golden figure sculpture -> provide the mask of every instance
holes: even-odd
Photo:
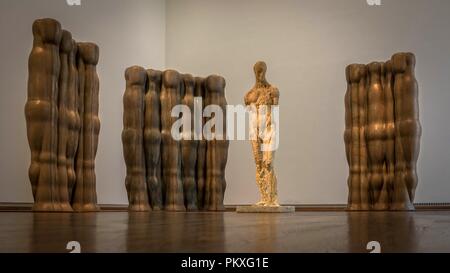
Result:
[[[256,81],[254,87],[244,96],[245,104],[251,108],[251,119],[250,123],[252,134],[251,138],[253,153],[256,165],[256,182],[259,188],[261,199],[256,205],[261,206],[278,207],[277,180],[274,169],[274,159],[275,151],[272,149],[265,149],[265,147],[273,147],[275,136],[272,126],[273,124],[271,106],[278,105],[279,97],[279,91],[276,87],[271,85],[266,79],[267,66],[264,62],[260,61],[254,65],[254,70]]]
[[[420,148],[421,127],[419,119],[418,96],[418,85],[414,75],[415,57],[412,53],[397,53],[388,61],[384,63],[374,62],[367,65],[354,64],[347,66],[346,73],[348,86],[345,98],[346,111],[345,115],[346,127],[344,137],[346,145],[346,153],[350,171],[348,180],[349,188],[348,210],[414,210],[413,202],[417,181],[416,165]]]

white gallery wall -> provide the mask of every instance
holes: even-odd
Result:
[[[0,86],[0,133],[0,202],[32,202],[31,188],[28,178],[28,168],[30,160],[30,154],[26,134],[24,107],[27,97],[28,57],[32,47],[32,36],[31,27],[34,20],[38,18],[49,17],[57,19],[65,29],[69,30],[78,41],[93,41],[100,46],[100,60],[97,68],[100,80],[100,110],[101,128],[96,166],[98,202],[102,204],[127,204],[127,198],[124,184],[125,172],[121,139],[123,106],[122,98],[125,88],[124,71],[126,67],[136,64],[163,69],[164,65],[165,35],[165,4],[163,0],[81,0],[81,6],[68,6],[65,0],[0,0],[0,33],[1,37],[0,48],[1,63]]]
[[[227,79],[226,93],[229,104],[242,104],[244,94],[254,85],[253,64],[258,60],[265,60],[268,66],[268,80],[280,89],[280,145],[276,158],[280,200],[284,203],[301,204],[344,204],[347,200],[347,166],[343,141],[344,121],[345,65],[356,62],[365,63],[377,60],[387,60],[394,53],[400,51],[413,51],[417,56],[417,76],[420,86],[420,100],[423,135],[419,166],[419,183],[416,202],[450,202],[450,85],[450,0],[381,0],[382,6],[368,6],[365,0],[229,0],[225,1],[195,0],[184,1],[168,0],[166,10],[166,66],[196,74],[219,73]],[[257,201],[257,189],[254,182],[254,166],[250,144],[246,142],[231,142],[227,172],[226,204],[237,204]]]
[[[0,202],[32,202],[32,197],[28,177],[29,154],[24,113],[24,105],[26,100],[27,62],[32,43],[31,25],[35,18],[50,17],[57,19],[79,40],[96,42],[100,47],[100,62],[98,66],[100,81],[100,118],[102,124],[96,163],[98,201],[102,204],[127,204],[124,184],[125,170],[121,140],[123,106],[122,99],[125,84],[123,73],[126,67],[136,64],[157,69],[172,68],[197,75],[220,74],[227,79],[226,95],[229,104],[241,104],[244,95],[254,84],[252,66],[259,59],[268,63],[268,80],[280,89],[280,146],[276,156],[276,171],[278,175],[280,199],[282,203],[303,204],[345,204],[347,200],[347,168],[343,139],[344,121],[345,65],[356,62],[365,63],[376,60],[387,60],[394,52],[411,51],[417,55],[417,77],[420,87],[420,110],[423,133],[419,165],[419,184],[416,202],[450,202],[450,57],[448,53],[450,48],[450,0],[382,0],[382,6],[370,6],[362,0],[81,0],[81,6],[68,6],[65,0],[1,0],[0,5],[0,54],[1,58],[0,91]],[[226,204],[243,204],[258,201],[257,189],[254,182],[254,166],[250,145],[247,141],[232,141],[230,145],[227,175]]]

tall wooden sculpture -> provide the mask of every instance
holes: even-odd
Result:
[[[147,92],[145,96],[144,142],[145,152],[145,160],[147,171],[147,187],[151,205],[154,211],[163,209],[163,198],[161,174],[161,139],[160,100],[162,72],[160,71],[149,69],[147,72],[148,79],[147,88]]]
[[[182,100],[182,104],[188,107],[191,113],[190,120],[191,127],[189,131],[185,131],[182,133],[186,134],[181,141],[182,167],[182,177],[185,204],[188,211],[194,211],[198,210],[197,199],[197,187],[195,178],[196,174],[197,148],[198,142],[194,140],[194,94],[195,82],[193,76],[189,74],[184,74],[182,78],[184,86],[184,92]]]
[[[215,211],[224,209],[223,200],[226,186],[225,177],[225,168],[227,160],[228,142],[225,138],[226,128],[224,120],[222,139],[212,139],[207,141],[202,133],[203,124],[206,120],[201,116],[197,120],[194,114],[197,111],[202,112],[207,104],[217,105],[225,115],[226,100],[224,91],[225,81],[221,76],[211,76],[205,79],[187,74],[181,74],[174,70],[158,71],[149,68],[144,75],[143,68],[132,67],[127,69],[126,75],[132,75],[131,70],[140,75],[133,77],[134,86],[130,76],[127,76],[127,87],[124,97],[124,130],[123,137],[124,155],[127,168],[126,186],[130,203],[130,210],[157,210],[164,209],[170,211],[189,211],[206,210]],[[172,111],[175,106],[182,106],[189,110],[191,116],[186,117],[191,126],[182,130],[182,136],[180,141],[171,134],[175,123],[180,117],[172,117]],[[138,180],[138,187],[132,187],[134,179]],[[137,199],[140,206],[133,206]]]
[[[183,187],[181,177],[181,157],[180,142],[175,140],[172,136],[171,131],[176,118],[171,116],[172,108],[181,103],[181,91],[180,87],[181,83],[181,76],[177,71],[171,70],[167,70],[163,72],[162,79],[162,89],[160,98],[161,102],[161,121],[162,129],[161,133],[162,137],[162,171],[165,188],[165,209],[172,211],[185,211]]]
[[[31,152],[31,164],[29,170],[29,176],[35,202],[33,209],[36,211],[58,211],[68,207],[61,203],[60,191],[57,181],[57,153],[58,111],[58,85],[60,70],[60,65],[59,48],[62,34],[61,25],[56,20],[50,19],[43,19],[34,21],[33,28],[33,47],[29,58],[28,69],[29,73],[28,88],[28,99],[25,108],[25,112],[27,123],[27,134]]]
[[[75,158],[77,152],[81,125],[81,119],[78,107],[79,103],[78,76],[77,61],[78,47],[76,42],[72,39],[72,49],[69,55],[68,62],[68,90],[67,99],[68,129],[67,158],[68,180],[68,189],[69,199],[72,199],[73,194],[72,194],[76,183]]]
[[[223,202],[224,194],[226,188],[225,169],[228,153],[228,148],[229,142],[226,138],[226,128],[225,124],[217,123],[217,119],[212,134],[214,134],[213,139],[207,139],[206,144],[206,172],[204,206],[209,210],[224,210]],[[225,88],[225,78],[215,75],[211,75],[205,79],[205,91],[206,95],[205,103],[205,107],[216,105],[220,107],[224,117],[226,115],[226,102],[224,90]],[[218,126],[222,126],[222,130],[220,132]]]
[[[95,165],[95,160],[98,144],[98,137],[100,129],[100,121],[98,116],[99,104],[99,81],[96,68],[99,58],[99,50],[98,46],[92,43],[78,43],[79,65],[80,77],[82,78],[80,81],[79,90],[83,95],[83,101],[79,101],[83,108],[81,117],[82,121],[81,132],[81,140],[79,146],[77,157],[77,163],[82,170],[77,176],[72,204],[75,211],[95,211],[99,209],[97,205]]]
[[[349,186],[349,200],[348,209],[353,210],[414,210],[413,202],[417,181],[416,167],[420,146],[421,128],[419,120],[418,95],[418,85],[414,75],[415,59],[413,53],[398,53],[385,63],[374,62],[367,65],[352,64],[347,67],[346,72],[348,86],[345,98],[346,112],[345,116],[346,126],[344,137],[346,145],[346,152],[350,170],[348,182]]]
[[[141,67],[136,66],[128,68],[125,72],[126,88],[123,99],[124,110],[122,139],[126,166],[127,166],[127,171],[125,183],[128,194],[129,204],[130,211],[148,211],[150,208],[148,200],[145,168],[144,147],[143,137],[144,131],[144,100],[146,80],[147,78],[146,70]]]
[[[197,195],[197,200],[198,208],[202,210],[205,200],[205,196],[206,166],[206,147],[207,143],[204,137],[199,138],[197,141],[197,150],[196,173]],[[205,106],[205,79],[200,77],[195,77],[195,97],[201,100],[201,105],[197,105],[202,108],[200,109],[202,114]],[[195,132],[197,136],[202,136],[203,132],[202,127],[206,120],[202,116],[198,127],[196,132]]]
[[[25,108],[25,113],[27,125],[27,134],[31,152],[31,162],[29,170],[29,176],[35,203],[32,210],[39,211],[88,211],[97,210],[95,186],[95,157],[97,146],[99,129],[98,108],[98,93],[99,89],[98,78],[95,70],[100,52],[95,44],[78,44],[73,40],[70,32],[61,29],[60,23],[53,19],[37,19],[33,24],[33,46],[29,59],[28,98]],[[85,133],[81,133],[82,123],[85,123]],[[88,99],[81,102],[79,97]]]

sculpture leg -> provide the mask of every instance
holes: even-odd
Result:
[[[259,139],[257,140],[253,140],[251,141],[252,145],[253,155],[255,160],[256,168],[256,183],[260,192],[260,196],[261,200],[255,205],[263,205],[267,203],[267,196],[265,187],[264,182],[264,174],[262,165],[263,161],[263,158],[261,150],[261,143]]]
[[[420,148],[420,141],[421,127],[418,121],[412,120],[408,120],[410,121],[405,121],[398,124],[399,129],[402,133],[402,138],[400,138],[400,142],[402,146],[402,149],[405,162],[404,163],[404,178],[405,184],[407,188],[410,201],[413,202],[415,197],[415,191],[417,186],[418,180],[416,168],[418,157],[418,151]]]
[[[277,183],[277,178],[275,174],[273,163],[274,163],[274,159],[275,151],[263,151],[263,158],[262,163],[264,171],[263,183],[266,185],[266,195],[267,200],[266,205],[269,206],[279,206],[278,200]],[[273,138],[268,138],[270,139],[263,141],[267,148],[272,145]]]
[[[197,158],[196,167],[197,189],[198,208],[203,209],[205,202],[205,175],[206,175],[205,171],[206,167],[206,141],[201,139],[198,143]]]
[[[195,165],[197,154],[197,143],[193,140],[182,140],[181,143],[182,165],[183,179],[183,184],[186,208],[189,211],[194,211],[198,210],[197,201],[197,195],[195,177]]]
[[[152,210],[163,210],[162,193],[161,176],[160,172],[161,164],[161,156],[160,151],[161,139],[161,135],[159,129],[149,129],[145,131],[146,146],[145,144],[146,152],[147,176],[147,188],[149,192],[150,201],[152,206]]]
[[[396,210],[400,211],[407,210],[414,210],[414,207],[410,199],[405,179],[405,172],[406,166],[404,157],[403,148],[401,144],[401,138],[396,135],[395,150],[396,161],[395,172],[395,182],[393,186],[394,191],[393,194],[393,202],[391,206],[391,210]]]

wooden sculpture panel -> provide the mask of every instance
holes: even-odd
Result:
[[[225,139],[226,130],[225,121],[221,122],[223,129],[219,139],[206,140],[202,130],[205,123],[209,119],[201,116],[206,105],[217,105],[226,117],[225,81],[222,77],[214,75],[206,78],[196,77],[189,74],[181,74],[174,70],[161,71],[148,69],[144,75],[143,68],[132,67],[127,69],[126,75],[135,70],[139,70],[137,79],[134,83],[140,91],[131,91],[130,77],[127,77],[127,87],[124,97],[124,132],[129,130],[133,137],[123,137],[124,155],[127,168],[126,186],[130,203],[130,210],[148,210],[187,211],[208,210],[213,211],[224,210],[223,202],[226,186],[225,171],[229,141]],[[186,117],[191,127],[181,130],[181,139],[175,138],[172,134],[173,127],[180,117],[172,116],[172,111],[175,106],[180,106],[189,111],[192,116]],[[130,178],[138,175],[139,187],[132,187]],[[140,209],[133,207],[134,200],[139,200]],[[198,111],[200,115],[198,120],[194,114]]]
[[[418,85],[414,75],[415,57],[412,53],[397,53],[386,63],[374,62],[367,65],[352,64],[346,68],[347,90],[345,97],[345,103],[346,111],[345,115],[346,127],[344,135],[347,158],[349,166],[349,198],[348,209],[353,210],[414,210],[414,196],[418,181],[416,167],[420,148],[421,126],[419,120],[418,93]]]
[[[97,204],[95,185],[95,162],[100,124],[98,116],[98,103],[99,81],[96,71],[99,55],[99,50],[97,45],[90,43],[75,43],[70,32],[62,29],[60,23],[53,19],[45,18],[36,20],[33,24],[33,47],[29,57],[28,97],[25,110],[28,140],[31,152],[31,162],[29,170],[29,176],[35,203],[33,207],[33,211],[93,211],[98,209]]]

